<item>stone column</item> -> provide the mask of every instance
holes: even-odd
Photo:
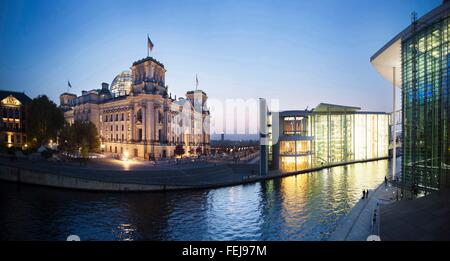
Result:
[[[146,115],[147,121],[147,129],[146,131],[149,138],[150,143],[150,147],[149,152],[152,153],[153,153],[153,156],[156,157],[156,155],[154,155],[154,143],[155,137],[154,133],[155,123],[155,115],[154,103],[149,101],[148,103],[147,101],[147,106],[148,114]]]
[[[147,141],[147,121],[147,109],[144,105],[141,109],[142,111],[142,135],[143,141]]]
[[[155,127],[155,111],[154,107],[155,107],[153,102],[147,102],[147,105],[148,115],[146,115],[147,121],[148,119],[147,130],[147,134],[150,140],[154,141],[155,139],[155,135],[154,131]]]
[[[135,109],[134,105],[130,110],[129,113],[130,111],[130,117],[129,122],[130,120],[131,136],[131,140],[135,140],[135,135],[136,137],[135,130],[136,132],[135,125],[135,112],[134,107]]]

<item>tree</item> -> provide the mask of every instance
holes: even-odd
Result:
[[[62,130],[61,130],[59,138],[60,142],[59,146],[61,150],[70,151],[79,151],[81,147],[82,153],[94,152],[98,151],[100,146],[100,141],[97,129],[95,125],[91,122],[75,121],[72,125],[66,124]]]
[[[185,152],[185,150],[183,146],[184,145],[179,144],[178,146],[177,144],[174,151],[175,155],[179,156],[183,157],[182,156]]]
[[[26,107],[26,129],[27,135],[33,146],[40,146],[48,143],[50,139],[56,139],[58,133],[64,125],[65,120],[63,112],[59,109],[55,103],[51,101],[48,97],[44,95],[40,95],[32,100]]]
[[[86,138],[83,138],[81,146],[81,151],[80,151],[82,159],[83,158],[87,158],[89,154],[89,143],[88,143]]]

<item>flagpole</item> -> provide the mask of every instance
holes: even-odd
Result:
[[[147,33],[147,57],[149,57],[149,43],[148,42],[149,36]]]

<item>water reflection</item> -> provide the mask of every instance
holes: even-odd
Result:
[[[68,235],[73,234],[79,235],[82,240],[325,240],[333,231],[339,221],[360,198],[362,189],[372,189],[382,182],[388,170],[388,160],[344,166],[260,183],[208,190],[185,191],[165,193],[133,193],[129,194],[111,193],[98,193],[62,190],[0,182],[0,239],[13,240],[65,240]]]

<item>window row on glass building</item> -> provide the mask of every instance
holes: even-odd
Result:
[[[269,170],[279,170],[283,172],[295,172],[323,166],[388,157],[389,135],[389,114],[381,112],[361,112],[358,108],[327,104],[319,104],[314,110],[306,111],[286,111],[278,113],[279,130],[274,132],[274,126],[271,126],[271,133],[280,133],[278,138],[271,137],[273,144],[269,146],[267,164]],[[274,113],[269,117],[274,117]]]

